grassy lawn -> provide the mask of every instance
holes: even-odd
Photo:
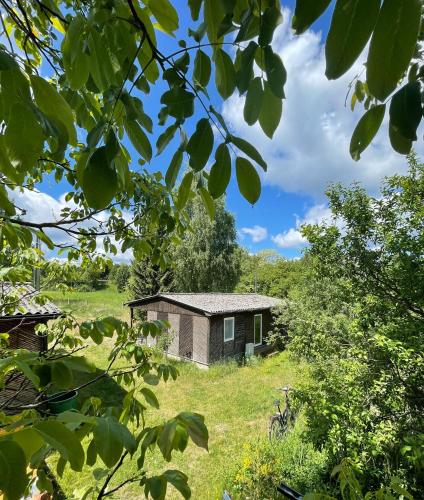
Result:
[[[76,291],[68,291],[64,292],[56,290],[50,290],[45,292],[61,310],[72,312],[79,320],[92,319],[102,316],[114,316],[125,320],[129,320],[129,309],[122,303],[129,299],[126,294],[118,292],[115,285],[109,285],[105,288],[100,290],[86,292]]]
[[[209,453],[190,443],[184,453],[175,453],[172,462],[166,463],[158,452],[149,452],[146,459],[146,465],[149,475],[169,469],[177,468],[188,474],[193,499],[222,499],[222,492],[240,457],[243,444],[267,435],[268,417],[274,412],[273,400],[280,397],[275,389],[287,384],[294,386],[304,373],[304,367],[290,360],[285,352],[268,358],[257,360],[249,366],[240,367],[235,363],[215,364],[208,370],[202,370],[188,363],[170,361],[178,368],[180,375],[176,381],[162,382],[153,388],[161,405],[159,411],[149,407],[146,413],[146,424],[156,424],[183,411],[194,411],[204,415],[209,432]],[[60,308],[71,310],[80,319],[94,318],[101,315],[114,315],[128,320],[128,311],[121,306],[126,297],[111,287],[99,291],[66,293],[48,292]],[[91,393],[81,393],[82,398],[91,394],[101,397],[107,405],[118,405],[126,393],[114,380],[108,379],[87,388]],[[75,474],[67,468],[63,477],[59,482],[68,497],[73,491],[82,488],[93,481],[92,470],[104,466],[99,460],[93,468],[86,467],[82,474]],[[107,357],[113,344],[113,339],[106,339],[101,346],[91,345],[84,354],[100,369],[107,367]],[[137,484],[129,484],[117,493],[116,498],[143,498]],[[116,477],[116,485],[136,472],[135,464],[128,460]],[[168,487],[167,498],[181,498],[176,491],[170,492]]]
[[[278,397],[275,388],[285,384],[294,385],[302,374],[302,367],[289,360],[285,352],[258,362],[255,365],[240,367],[233,363],[215,365],[208,370],[203,370],[187,363],[175,362],[180,374],[177,381],[162,382],[154,388],[161,405],[159,410],[149,409],[146,415],[147,425],[169,418],[184,410],[195,411],[205,416],[210,436],[209,443],[209,453],[190,444],[184,453],[175,453],[171,463],[166,463],[158,452],[148,454],[146,461],[147,470],[151,473],[159,472],[167,469],[178,468],[188,475],[194,499],[220,499],[227,479],[235,467],[235,462],[239,459],[243,444],[266,435],[269,415],[273,412],[273,400]],[[111,380],[107,380],[92,387],[92,392],[111,404],[116,404],[123,396],[122,388]],[[71,470],[66,471],[60,483],[67,495],[90,482],[92,469],[87,467],[83,474],[74,475]],[[125,487],[117,494],[116,498],[142,498],[138,485],[130,485]],[[120,482],[137,471],[135,464],[127,461],[117,476],[115,481]],[[105,351],[105,346],[92,346],[87,354],[101,368],[105,363],[100,358],[100,351]],[[177,493],[168,491],[167,498],[180,498]],[[103,467],[99,461],[93,468]]]

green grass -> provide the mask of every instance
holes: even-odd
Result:
[[[105,288],[100,290],[84,292],[78,291],[68,291],[64,292],[57,290],[52,290],[45,292],[61,310],[72,312],[79,320],[94,319],[101,316],[114,316],[122,319],[129,320],[129,309],[122,303],[129,299],[125,293],[119,293],[114,285],[110,285]]]
[[[289,359],[286,352],[268,358],[258,360],[249,366],[240,367],[234,362],[213,365],[209,370],[202,370],[189,363],[170,361],[178,368],[180,375],[176,381],[161,382],[158,386],[152,388],[158,397],[160,404],[160,410],[149,408],[146,413],[146,425],[159,423],[183,411],[193,411],[203,414],[209,431],[209,453],[190,443],[184,453],[175,453],[170,463],[165,462],[158,451],[149,452],[146,459],[146,469],[150,475],[169,469],[177,468],[188,474],[193,499],[222,499],[222,492],[242,453],[243,445],[267,435],[268,417],[274,412],[273,400],[279,395],[274,389],[287,384],[294,386],[304,375],[305,367]],[[70,309],[81,320],[111,314],[128,320],[128,311],[121,306],[126,297],[111,287],[106,289],[93,292],[67,292],[65,296],[59,292],[48,292],[55,302],[63,309]],[[82,398],[92,394],[100,397],[108,405],[118,405],[126,393],[114,380],[104,379],[80,394]],[[93,482],[92,470],[104,465],[100,461],[92,468],[86,467],[81,474],[76,474],[67,468],[60,483],[67,496],[71,497],[72,492]],[[88,359],[100,369],[107,367],[107,357],[113,345],[113,339],[106,339],[101,346],[92,345],[84,352]],[[115,498],[143,498],[142,492],[136,484],[130,484],[119,491]],[[127,460],[116,477],[115,485],[136,472],[136,463]],[[181,498],[170,486],[166,498]]]
[[[211,499],[220,498],[229,476],[239,458],[244,444],[266,435],[269,416],[274,412],[273,401],[279,395],[274,389],[285,384],[294,385],[302,374],[303,368],[289,359],[285,352],[272,357],[258,361],[255,365],[240,367],[233,363],[213,365],[209,370],[203,370],[187,363],[175,362],[180,374],[177,380],[159,384],[154,389],[161,405],[159,410],[149,409],[146,414],[147,425],[151,423],[156,424],[185,410],[198,412],[204,415],[209,432],[209,453],[190,444],[184,453],[175,453],[172,462],[166,463],[157,451],[147,455],[146,466],[149,473],[156,473],[168,469],[177,468],[189,475],[189,483],[192,489],[192,498]],[[82,487],[92,481],[91,468],[86,468],[82,474],[75,475],[68,469],[60,482],[63,489],[68,495],[74,490]],[[92,387],[93,393],[103,398],[110,404],[116,404],[123,396],[122,390],[113,380],[107,380]],[[86,355],[99,366],[103,367],[107,361],[101,359],[101,350],[106,351],[105,346],[92,346]],[[120,491],[116,498],[138,498],[142,497],[139,487],[135,485],[129,485]],[[116,481],[120,482],[136,472],[136,464],[128,460],[116,477]],[[168,493],[167,498],[180,498],[174,491]],[[103,467],[99,461],[93,468]]]

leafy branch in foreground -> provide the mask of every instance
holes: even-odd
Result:
[[[55,474],[61,477],[66,466],[79,473],[85,466],[100,465],[93,472],[93,480],[84,491],[75,494],[80,498],[103,498],[111,495],[128,482],[137,482],[144,489],[145,495],[157,499],[165,498],[168,483],[172,484],[187,499],[190,495],[186,474],[176,470],[168,470],[158,476],[149,476],[145,453],[157,447],[166,461],[171,461],[173,451],[184,451],[190,438],[197,445],[207,449],[208,433],[202,416],[194,413],[184,412],[158,425],[148,426],[145,420],[146,404],[158,409],[160,404],[150,386],[155,385],[161,380],[176,379],[178,374],[174,366],[153,361],[147,349],[139,345],[137,340],[141,334],[155,336],[168,326],[160,321],[139,323],[137,328],[131,328],[124,322],[111,318],[85,322],[79,325],[71,318],[65,318],[49,329],[49,339],[52,346],[46,353],[4,349],[0,361],[1,386],[7,385],[18,372],[25,375],[25,383],[34,386],[40,393],[33,403],[17,405],[18,391],[0,404],[0,458],[3,465],[0,474],[0,488],[7,499],[20,498],[35,480],[28,470],[37,470],[37,484],[40,489],[51,491],[53,487],[44,472],[44,464],[53,451],[59,453]],[[64,397],[98,382],[109,376],[129,389],[120,406],[107,406],[99,397],[91,397],[85,400],[79,410],[67,410],[56,415],[49,413],[49,404],[56,396],[54,389],[61,389]],[[75,353],[88,346],[83,343],[89,339],[99,346],[105,338],[116,337],[106,370],[99,371]],[[121,483],[115,481],[115,475],[126,460],[135,461],[137,473]],[[82,371],[90,378],[83,383],[75,384],[74,375]]]

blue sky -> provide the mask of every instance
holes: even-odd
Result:
[[[235,95],[224,103],[216,92],[210,91],[211,103],[221,111],[230,124],[231,132],[251,142],[259,149],[268,163],[268,172],[261,177],[263,185],[261,198],[253,207],[240,196],[234,177],[227,192],[227,207],[235,216],[241,244],[252,252],[267,248],[274,248],[287,258],[298,257],[306,244],[298,231],[303,222],[318,222],[328,219],[329,215],[324,193],[327,185],[332,182],[350,183],[358,180],[372,193],[376,193],[382,177],[405,170],[406,160],[390,149],[385,123],[373,144],[358,163],[353,162],[348,154],[350,137],[363,109],[351,111],[349,106],[345,107],[345,99],[349,83],[354,76],[362,71],[365,57],[361,57],[351,70],[337,82],[328,82],[324,76],[325,66],[323,41],[329,28],[332,8],[314,24],[308,32],[299,37],[293,35],[290,28],[293,1],[283,1],[284,21],[275,34],[272,47],[282,56],[288,75],[282,121],[271,142],[256,125],[250,128],[243,121],[243,98]],[[47,177],[38,189],[45,195],[34,200],[27,200],[29,213],[43,205],[43,213],[61,207],[61,195],[66,191],[65,183],[57,184]],[[170,53],[178,49],[177,40],[184,37],[188,26],[194,27],[188,16],[188,7],[180,10],[180,29],[176,39],[160,34],[158,40],[163,52]],[[148,167],[150,171],[166,171],[169,161],[179,142],[178,136],[162,155],[153,159]],[[164,87],[160,85],[148,97],[140,95],[146,111],[154,118],[159,110],[159,99]],[[202,117],[201,107],[197,106],[196,113],[186,130],[190,135],[197,120]],[[136,169],[138,153],[127,143]],[[158,126],[151,138],[152,146],[163,129]],[[177,6],[181,3],[175,0],[173,5]]]

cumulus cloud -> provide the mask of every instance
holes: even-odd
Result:
[[[240,232],[244,235],[246,235],[250,236],[253,242],[256,243],[265,240],[268,236],[268,232],[266,228],[258,225],[256,225],[252,227],[247,227],[241,228]]]
[[[331,211],[325,204],[317,204],[308,209],[303,217],[301,218],[295,215],[296,222],[295,223],[295,227],[289,228],[289,229],[271,237],[272,241],[280,248],[288,248],[299,249],[306,246],[308,243],[305,237],[301,233],[301,226],[309,224],[317,224],[335,222],[337,225],[337,221],[334,221]]]
[[[20,209],[25,211],[25,220],[36,223],[45,222],[56,222],[61,219],[61,212],[66,206],[72,209],[76,206],[71,202],[65,202],[65,194],[63,194],[57,199],[46,193],[38,191],[24,189],[21,191],[11,191],[11,197]],[[62,245],[75,243],[75,240],[65,232],[59,229],[53,228],[45,229],[46,234],[57,244]],[[117,245],[115,240],[112,236],[110,241],[117,246],[118,250],[117,255],[107,255],[115,261],[128,263],[131,260],[133,255],[131,249],[123,253],[119,251],[119,245]],[[98,236],[97,241],[98,252],[105,254],[102,250],[103,246],[103,238]],[[96,219],[103,222],[107,220],[107,212],[96,215]],[[77,225],[83,227],[87,228],[94,225],[87,220]],[[129,212],[124,212],[123,216],[128,222],[131,221]],[[55,258],[56,253],[48,251],[47,256]]]
[[[354,76],[363,72],[364,57],[360,57],[351,70],[339,80],[329,82],[325,76],[325,59],[322,34],[309,31],[298,37],[290,33],[291,13],[286,9],[283,23],[277,30],[273,44],[274,50],[280,54],[287,69],[288,75],[282,120],[272,140],[267,139],[257,124],[250,128],[243,120],[244,98],[233,96],[223,105],[223,114],[235,133],[255,144],[268,162],[268,172],[264,177],[264,182],[281,188],[285,191],[310,195],[318,202],[322,201],[326,187],[332,182],[350,183],[359,180],[371,194],[377,191],[382,177],[406,170],[406,160],[390,148],[386,121],[370,147],[364,152],[359,162],[354,162],[349,155],[349,144],[354,127],[364,111],[360,104],[353,113],[344,104],[349,83]]]

